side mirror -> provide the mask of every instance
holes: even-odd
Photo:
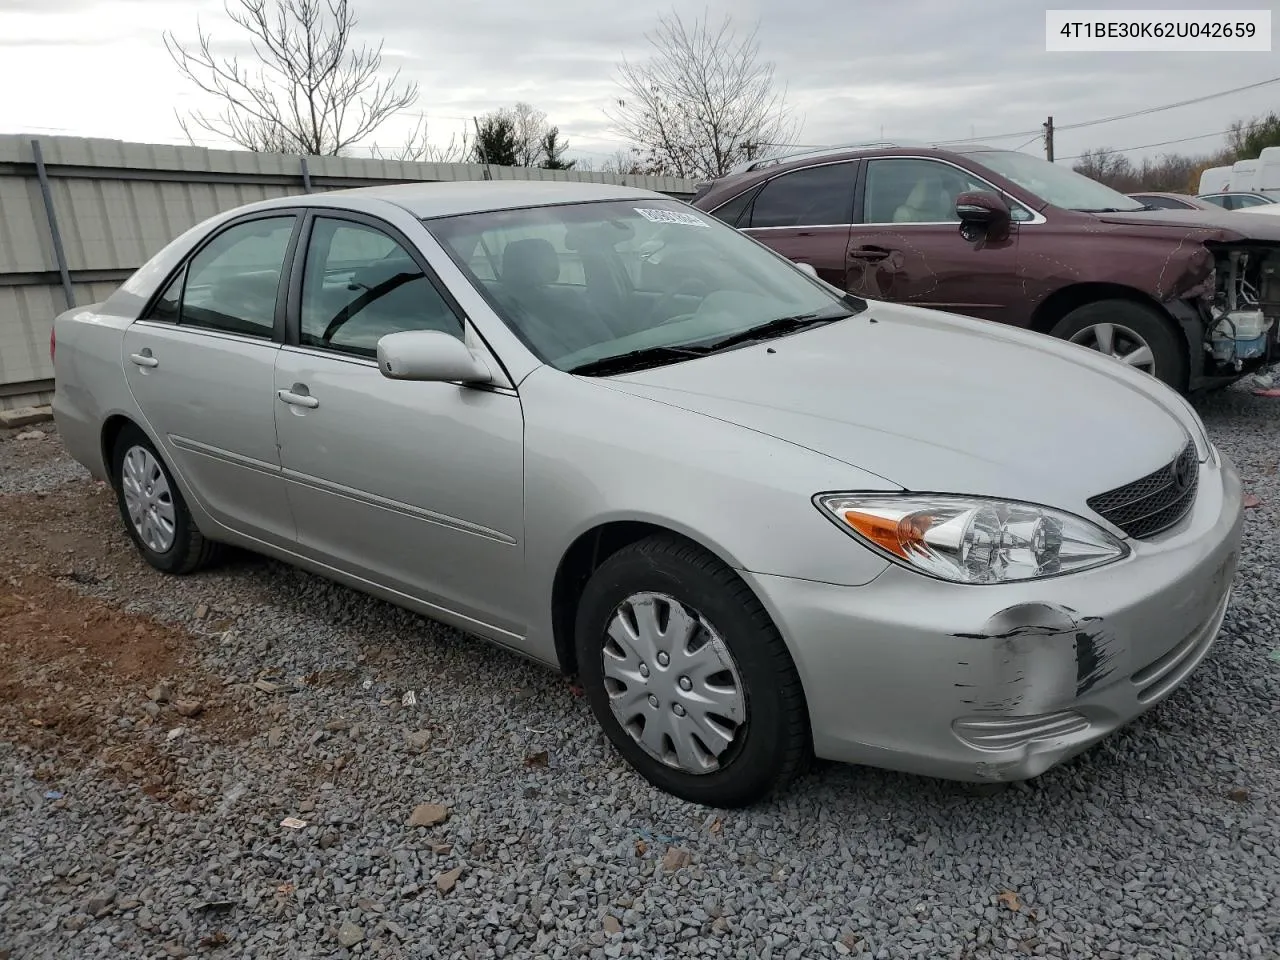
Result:
[[[443,331],[431,330],[417,330],[388,334],[379,339],[377,345],[377,362],[382,375],[388,379],[436,382],[490,383],[493,375],[484,362],[475,356],[462,340]]]
[[[818,272],[812,264],[807,262],[795,262],[795,266],[815,279],[819,278]]]
[[[975,240],[984,234],[990,240],[1002,240],[1008,236],[1011,219],[1011,212],[1002,197],[992,191],[972,191],[964,193],[957,197],[955,211],[960,223],[960,233],[968,240]]]

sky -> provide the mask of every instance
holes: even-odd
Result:
[[[728,11],[743,31],[757,27],[761,58],[772,62],[801,127],[796,141],[806,145],[888,140],[939,141],[976,137],[1003,147],[1043,152],[1036,133],[1050,114],[1058,127],[1156,106],[1280,77],[1280,46],[1268,53],[1046,53],[1044,4],[1026,0],[767,0],[632,1],[610,8],[596,0],[353,0],[362,41],[384,43],[383,68],[419,82],[421,95],[410,112],[394,117],[369,141],[393,149],[425,112],[432,140],[444,144],[479,114],[523,99],[544,111],[570,143],[569,154],[598,165],[626,145],[603,112],[618,95],[615,66],[624,57],[643,60],[658,16],[674,10],[688,21],[705,15],[718,22]],[[0,0],[0,132],[91,136],[152,143],[186,143],[174,113],[211,105],[179,75],[161,40],[166,29],[185,42],[195,38],[197,18],[225,52],[244,52],[238,29],[227,20],[221,0]],[[1217,147],[1229,123],[1280,107],[1280,82],[1245,92],[1133,119],[1057,132],[1054,145],[1059,161],[1096,146],[1130,148],[1193,136],[1193,141],[1130,151],[1131,159],[1167,151],[1202,152]],[[1105,7],[1107,3],[1055,0],[1055,9]],[[1161,0],[1161,8],[1207,8],[1214,4]],[[203,146],[225,145],[195,130]],[[1275,0],[1240,6],[1273,7]]]

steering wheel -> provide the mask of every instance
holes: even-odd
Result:
[[[704,297],[710,292],[708,285],[705,281],[697,277],[686,277],[673,288],[665,293],[655,302],[648,315],[649,319],[661,316],[671,307],[677,297],[684,293],[689,293],[695,295],[700,291]],[[659,321],[655,325],[660,326],[675,322],[687,316],[687,314],[677,314]],[[699,290],[689,289],[695,287]]]

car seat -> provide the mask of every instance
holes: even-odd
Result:
[[[581,288],[558,288],[554,286],[560,275],[560,259],[553,245],[544,238],[527,238],[507,243],[502,253],[500,278],[503,290],[498,299],[509,309],[512,320],[539,352],[552,357],[562,356],[618,337],[595,312],[580,301]]]
[[[955,219],[952,197],[937,176],[928,175],[918,180],[904,202],[894,211],[893,222],[930,222],[949,221]]]

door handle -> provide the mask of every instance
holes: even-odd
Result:
[[[288,390],[282,389],[278,391],[278,398],[286,404],[313,409],[319,407],[319,400],[313,397],[308,395],[298,394]]]
[[[150,354],[134,353],[130,355],[130,360],[139,367],[153,368],[159,365],[159,360]]]
[[[890,256],[891,251],[882,247],[870,246],[851,247],[848,253],[850,259],[862,260],[871,262],[883,260]]]

